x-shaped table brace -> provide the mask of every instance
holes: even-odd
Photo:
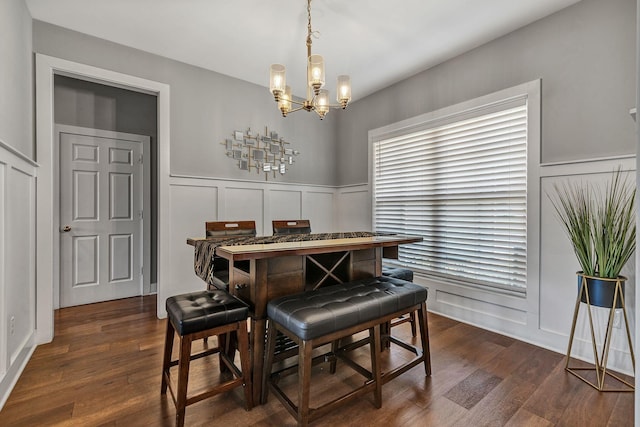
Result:
[[[325,280],[331,277],[339,283],[344,283],[344,280],[341,279],[334,274],[333,273],[336,268],[349,256],[348,250],[330,269],[328,269],[318,261],[308,254],[306,258],[310,260],[318,267],[325,272],[325,274],[322,279],[318,282],[316,284],[313,288],[314,290],[319,288]]]

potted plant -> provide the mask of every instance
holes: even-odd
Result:
[[[624,176],[620,167],[612,174],[603,191],[601,187],[580,183],[555,185],[555,197],[549,196],[559,218],[570,240],[582,270],[578,274],[578,289],[584,303],[588,294],[581,292],[584,281],[588,291],[589,303],[596,306],[612,308],[616,286],[620,284],[623,296],[625,278],[620,276],[620,272],[635,250],[636,244],[635,197],[636,191],[634,183]],[[616,307],[621,307],[621,300],[617,298]]]

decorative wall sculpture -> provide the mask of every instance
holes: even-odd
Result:
[[[222,143],[225,147],[227,156],[237,161],[239,169],[251,172],[255,171],[257,174],[264,173],[267,180],[271,173],[275,179],[279,172],[282,176],[294,162],[294,157],[300,154],[300,152],[289,147],[290,143],[286,141],[274,131],[269,132],[266,126],[263,134],[255,133],[249,128],[245,131],[234,131],[232,135],[233,138],[227,139]]]

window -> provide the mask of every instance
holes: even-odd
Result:
[[[377,231],[423,236],[423,242],[401,247],[398,262],[417,271],[456,282],[525,292],[527,279],[527,213],[528,99],[527,94],[495,101],[470,108],[452,107],[443,112],[437,112],[371,132],[373,173],[373,228]]]

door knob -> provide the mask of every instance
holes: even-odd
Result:
[[[62,230],[63,232],[67,232],[71,231],[71,226],[67,225],[65,226],[64,226]]]

